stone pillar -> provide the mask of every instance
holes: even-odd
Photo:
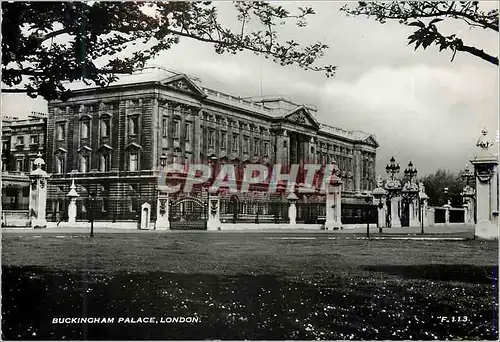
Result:
[[[76,200],[79,196],[79,195],[76,191],[76,187],[73,178],[69,193],[66,195],[70,198],[70,202],[68,206],[68,223],[74,223],[76,222],[77,208],[76,204]]]
[[[356,149],[354,152],[354,190],[357,194],[361,192],[361,179],[362,175],[361,170],[361,162],[362,164],[361,155],[361,151]]]
[[[291,226],[295,226],[296,224],[296,219],[297,213],[296,202],[298,199],[298,197],[292,192],[287,198],[287,199],[289,202],[288,214],[289,220],[289,225]]]
[[[384,228],[387,226],[386,222],[387,206],[386,201],[387,203],[386,195],[387,197],[387,191],[380,186],[380,182],[377,188],[373,190],[372,194],[374,198],[374,203],[377,204],[377,209],[378,213],[377,220],[379,229],[380,228]]]
[[[445,225],[449,225],[450,221],[449,222],[450,210],[451,206],[449,200],[447,204],[442,207],[445,208]]]
[[[475,236],[484,239],[498,239],[498,182],[496,181],[498,169],[498,156],[492,154],[489,150],[493,143],[487,140],[487,131],[483,128],[482,134],[476,145],[480,149],[471,161],[474,166],[476,178],[476,208],[477,222],[475,226]]]
[[[157,204],[157,218],[155,228],[157,230],[170,230],[169,213],[169,197],[168,193],[162,193],[159,189],[158,193]]]
[[[401,227],[400,214],[400,209],[401,197],[397,196],[399,197],[393,197],[390,202],[391,202],[391,209],[390,207],[391,213],[391,227],[395,228],[396,227]]]
[[[416,227],[420,226],[420,222],[418,218],[418,210],[420,209],[418,203],[418,199],[414,199],[412,200],[411,200],[409,209],[410,213],[410,217],[409,226],[412,227]]]
[[[209,208],[208,213],[207,230],[220,230],[221,226],[220,219],[219,220],[220,208],[220,201],[219,197],[217,193],[210,193],[209,198]]]
[[[427,217],[428,227],[429,225],[431,227],[435,225],[435,208],[432,208],[432,207],[428,209]]]
[[[30,187],[29,210],[31,225],[34,228],[41,228],[46,227],[46,210],[47,188],[47,178],[49,178],[48,174],[40,168],[45,164],[40,152],[34,162],[36,169],[30,173]]]

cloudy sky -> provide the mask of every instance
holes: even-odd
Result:
[[[292,37],[302,43],[322,41],[331,47],[320,63],[338,65],[337,75],[331,79],[325,78],[324,74],[303,70],[296,67],[282,67],[265,58],[244,52],[237,55],[217,55],[209,45],[185,39],[173,48],[160,54],[153,63],[200,78],[205,86],[240,96],[254,96],[262,94],[284,95],[298,102],[314,104],[318,109],[317,120],[347,129],[357,129],[373,133],[380,143],[377,159],[377,172],[384,174],[384,166],[392,155],[404,167],[411,159],[422,176],[441,168],[457,171],[463,168],[475,151],[475,144],[482,128],[487,127],[493,140],[498,126],[498,70],[496,66],[464,53],[458,53],[451,63],[451,51],[439,53],[436,47],[415,51],[407,45],[406,38],[413,30],[397,23],[380,24],[371,19],[359,17],[347,17],[339,11],[341,2],[285,3],[286,8],[305,6],[313,7],[316,12],[306,28],[289,27],[281,32],[284,38]],[[464,41],[497,56],[499,47],[498,35],[455,22],[443,25],[444,32],[457,32]],[[13,95],[2,95],[2,112],[6,115],[24,116],[31,110],[46,111],[44,100],[29,100]],[[232,19],[231,3],[219,3],[221,18],[229,23]],[[496,2],[482,4],[490,8],[497,6]]]

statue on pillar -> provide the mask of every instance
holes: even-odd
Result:
[[[476,210],[477,222],[475,228],[475,236],[486,239],[498,239],[498,219],[499,211],[498,206],[499,202],[498,193],[498,157],[491,152],[490,148],[494,143],[487,138],[488,131],[483,128],[481,135],[476,144],[479,150],[471,161],[474,166],[474,173],[476,176]]]

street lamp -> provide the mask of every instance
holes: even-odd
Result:
[[[366,235],[368,239],[370,236],[369,230],[369,226],[370,220],[369,221],[370,206],[373,202],[373,198],[371,194],[368,193],[364,195],[362,194],[361,194],[357,197],[361,198],[365,198],[364,199],[367,205],[366,207],[365,214],[366,224],[367,222],[366,231]]]
[[[473,171],[469,169],[468,165],[467,164],[460,174],[461,178],[465,180],[467,186],[470,186],[470,181],[475,178],[474,172]]]
[[[446,203],[444,204],[448,204],[449,198],[448,200],[448,196],[449,188],[447,187],[444,188],[445,201]]]
[[[409,180],[410,184],[412,183],[412,179],[417,175],[418,171],[413,167],[413,163],[410,161],[408,165],[408,168],[404,170],[405,177],[406,176]]]
[[[95,192],[91,191],[93,192],[89,192],[88,204],[88,208],[89,218],[91,225],[90,237],[93,237],[94,235],[94,212],[96,200],[96,196]]]
[[[166,166],[167,162],[167,156],[163,153],[160,157],[160,164],[163,169]]]
[[[391,156],[390,163],[391,164],[387,164],[385,168],[386,168],[386,173],[390,175],[391,180],[394,180],[395,175],[399,173],[400,171],[400,165],[395,163],[395,158]]]

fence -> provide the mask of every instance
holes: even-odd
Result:
[[[378,220],[378,210],[376,205],[366,204],[353,204],[347,203],[341,205],[341,216],[342,224],[352,224],[373,223],[377,224]]]
[[[285,223],[289,221],[288,216],[288,210],[289,204],[280,200],[264,200],[260,201],[254,200],[242,200],[222,198],[220,201],[220,213],[219,215],[221,222],[236,223]]]
[[[99,197],[91,204],[88,198],[81,197],[76,199],[76,205],[77,209],[76,218],[77,221],[87,221],[91,219],[98,221],[139,221],[141,213],[141,204],[147,202],[151,204],[151,220],[156,220],[156,200],[137,197],[115,198]],[[70,198],[62,198],[64,199],[50,200],[47,201],[47,220],[52,222],[65,221],[68,219],[68,206],[70,202]]]
[[[451,208],[441,207],[429,207],[428,223],[429,225],[440,224],[462,224],[466,223],[466,215],[465,217],[466,212],[464,208],[455,208],[449,207]],[[448,221],[447,218],[447,210],[448,212]]]

